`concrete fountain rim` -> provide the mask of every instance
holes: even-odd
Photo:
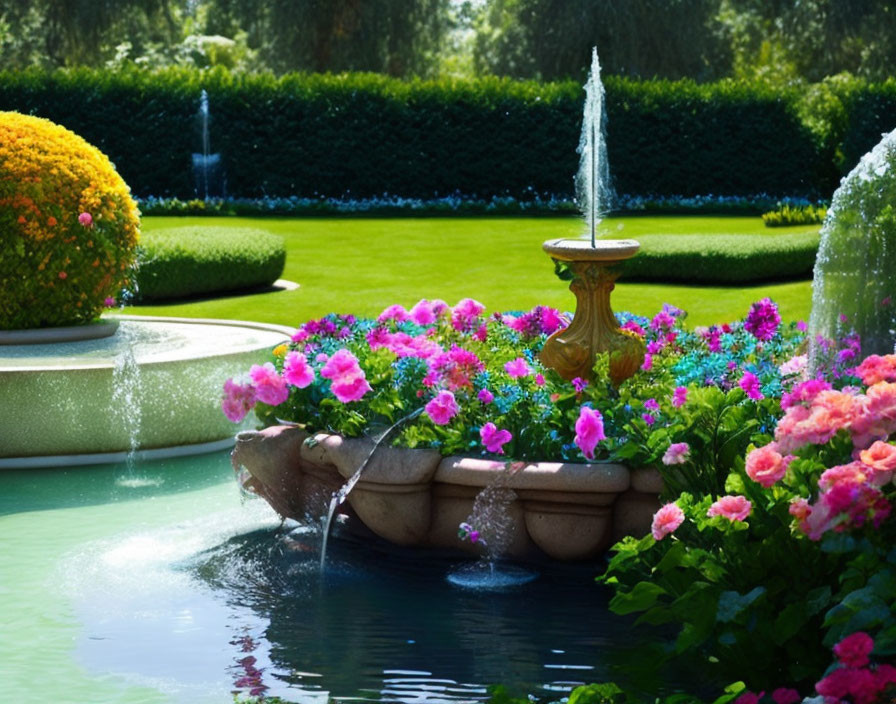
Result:
[[[589,239],[578,239],[561,238],[545,241],[542,246],[543,250],[553,258],[564,261],[597,261],[610,262],[621,261],[633,257],[640,248],[640,243],[632,239],[598,239],[593,248]]]

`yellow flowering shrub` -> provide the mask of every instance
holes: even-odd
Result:
[[[127,281],[134,261],[140,214],[127,186],[105,155],[74,133],[46,119],[9,112],[0,112],[0,293],[0,330],[81,324],[97,319],[104,307],[112,304]]]

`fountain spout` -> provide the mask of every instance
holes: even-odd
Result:
[[[210,120],[208,93],[203,89],[200,95],[200,104],[197,116],[199,135],[199,152],[192,153],[192,165],[194,181],[194,189],[196,196],[205,200],[224,196],[224,176],[220,153],[211,153],[209,128]]]

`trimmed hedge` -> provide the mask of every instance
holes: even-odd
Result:
[[[160,230],[143,233],[138,250],[137,287],[137,298],[140,302],[226,292],[270,285],[281,276],[287,255],[282,237],[258,229],[230,227],[201,227],[193,226]]]
[[[572,198],[584,92],[576,82],[540,83],[493,78],[404,82],[372,74],[270,76],[184,70],[107,72],[81,69],[66,72],[0,72],[0,107],[50,117],[83,134],[109,154],[137,196],[194,198],[191,154],[200,151],[197,112],[201,89],[209,95],[211,151],[221,153],[229,195],[237,197],[287,196],[362,199],[385,195],[430,199],[452,195],[480,199],[509,196],[517,199]],[[609,158],[617,192],[648,196],[739,195],[767,192],[778,196],[828,194],[833,186],[822,176],[833,157],[799,117],[797,92],[732,81],[699,85],[690,81],[637,81],[610,76],[606,79]]]
[[[642,247],[637,256],[623,263],[624,281],[686,282],[692,284],[733,284],[804,277],[812,272],[819,243],[819,233],[746,236],[742,234],[696,235],[651,235],[638,237]]]

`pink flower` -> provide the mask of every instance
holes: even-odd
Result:
[[[478,328],[478,318],[485,308],[484,305],[470,298],[465,298],[458,303],[452,310],[451,315],[451,322],[454,329],[463,332],[470,332]]]
[[[727,495],[721,497],[712,504],[707,512],[707,516],[711,517],[718,516],[724,517],[730,521],[743,521],[750,515],[752,507],[751,502],[741,495]]]
[[[770,298],[766,297],[752,305],[743,326],[745,330],[761,341],[767,341],[772,339],[777,331],[781,321],[777,306]]]
[[[674,503],[666,503],[654,514],[652,522],[651,531],[655,540],[661,540],[667,535],[675,531],[683,522],[685,518],[683,510]]]
[[[802,701],[802,698],[797,690],[790,688],[777,688],[772,693],[772,699],[775,704],[797,704]]]
[[[406,309],[401,304],[393,304],[385,309],[377,318],[377,322],[385,322],[391,320],[393,320],[399,323],[411,319]]]
[[[482,403],[487,405],[493,402],[494,396],[488,389],[484,388],[478,392],[477,397]]]
[[[871,386],[882,381],[891,382],[896,381],[896,355],[891,354],[886,356],[872,355],[868,356],[859,366],[855,368],[854,373],[861,378],[867,386]]]
[[[605,439],[602,413],[587,406],[581,406],[580,414],[575,424],[576,434],[574,440],[575,444],[579,447],[586,459],[594,459],[594,449],[600,441]]]
[[[418,325],[423,326],[429,325],[435,322],[437,318],[432,305],[428,300],[422,299],[415,304],[409,312],[410,319]]]
[[[779,366],[779,371],[782,376],[802,376],[808,366],[808,355],[804,354],[800,355],[796,355]]]
[[[357,358],[345,348],[339,350],[329,357],[320,372],[321,376],[331,380],[331,391],[341,403],[346,403],[359,400],[368,392],[372,390],[360,365]]]
[[[313,369],[308,363],[304,354],[294,351],[290,351],[284,360],[283,377],[287,383],[298,388],[305,388],[314,382],[315,375]]]
[[[685,442],[670,444],[665,453],[662,459],[663,464],[670,466],[684,463],[689,459],[690,446]]]
[[[782,395],[781,405],[782,411],[794,405],[802,404],[808,406],[814,400],[817,395],[823,391],[830,390],[832,387],[830,383],[819,379],[811,379],[794,385],[791,391]]]
[[[537,386],[544,386],[546,382],[545,378],[542,373],[537,373],[534,378],[534,381]]]
[[[685,404],[687,400],[688,391],[686,387],[682,386],[679,386],[674,389],[672,400],[672,406],[675,408],[679,408]]]
[[[288,398],[289,392],[284,379],[279,376],[274,366],[270,361],[262,365],[253,365],[250,369],[249,375],[253,383],[257,400],[272,406],[280,405]]]
[[[867,449],[860,452],[859,456],[861,461],[866,465],[880,472],[888,472],[896,469],[896,446],[882,441],[876,441]]]
[[[519,357],[509,362],[505,363],[504,368],[505,370],[511,378],[519,378],[527,376],[532,372],[526,361],[523,357]]]
[[[441,389],[435,397],[426,404],[425,411],[434,423],[438,425],[447,425],[451,420],[459,411],[459,407],[453,394],[449,391]]]
[[[833,651],[841,664],[847,667],[859,668],[864,667],[869,663],[869,655],[872,651],[874,647],[874,643],[871,637],[863,631],[858,631],[844,638],[834,646]]]
[[[762,447],[754,449],[747,455],[745,468],[748,476],[754,481],[766,488],[770,487],[783,478],[786,473],[789,463],[777,450],[775,443],[771,443]]]
[[[481,427],[480,432],[480,436],[483,444],[489,452],[500,454],[504,454],[503,445],[512,440],[512,434],[508,431],[504,429],[499,430],[491,421]]]
[[[855,704],[872,704],[878,692],[876,680],[873,673],[869,669],[837,668],[832,671],[815,685],[818,693],[831,701],[840,702],[848,697]]]
[[[93,220],[92,215],[88,212],[81,212],[78,217],[78,222],[83,226],[90,229],[93,225]]]
[[[583,392],[588,385],[588,381],[580,377],[574,377],[571,382],[576,392],[579,393]]]
[[[653,358],[651,354],[645,354],[643,363],[640,368],[643,371],[648,371],[652,368]]]
[[[116,299],[112,297],[106,297],[104,300],[104,306],[108,308],[114,307],[116,304]]]
[[[254,406],[256,401],[255,390],[251,384],[242,385],[237,383],[231,378],[224,382],[224,393],[221,404],[222,410],[227,418],[232,422],[236,423],[242,421],[248,413]]]
[[[733,704],[759,704],[760,699],[764,694],[764,692],[757,694],[747,691],[738,696],[734,701]]]
[[[747,397],[753,400],[760,400],[764,398],[761,389],[760,381],[756,375],[748,371],[743,374],[741,379],[738,383],[739,387],[746,393]]]

